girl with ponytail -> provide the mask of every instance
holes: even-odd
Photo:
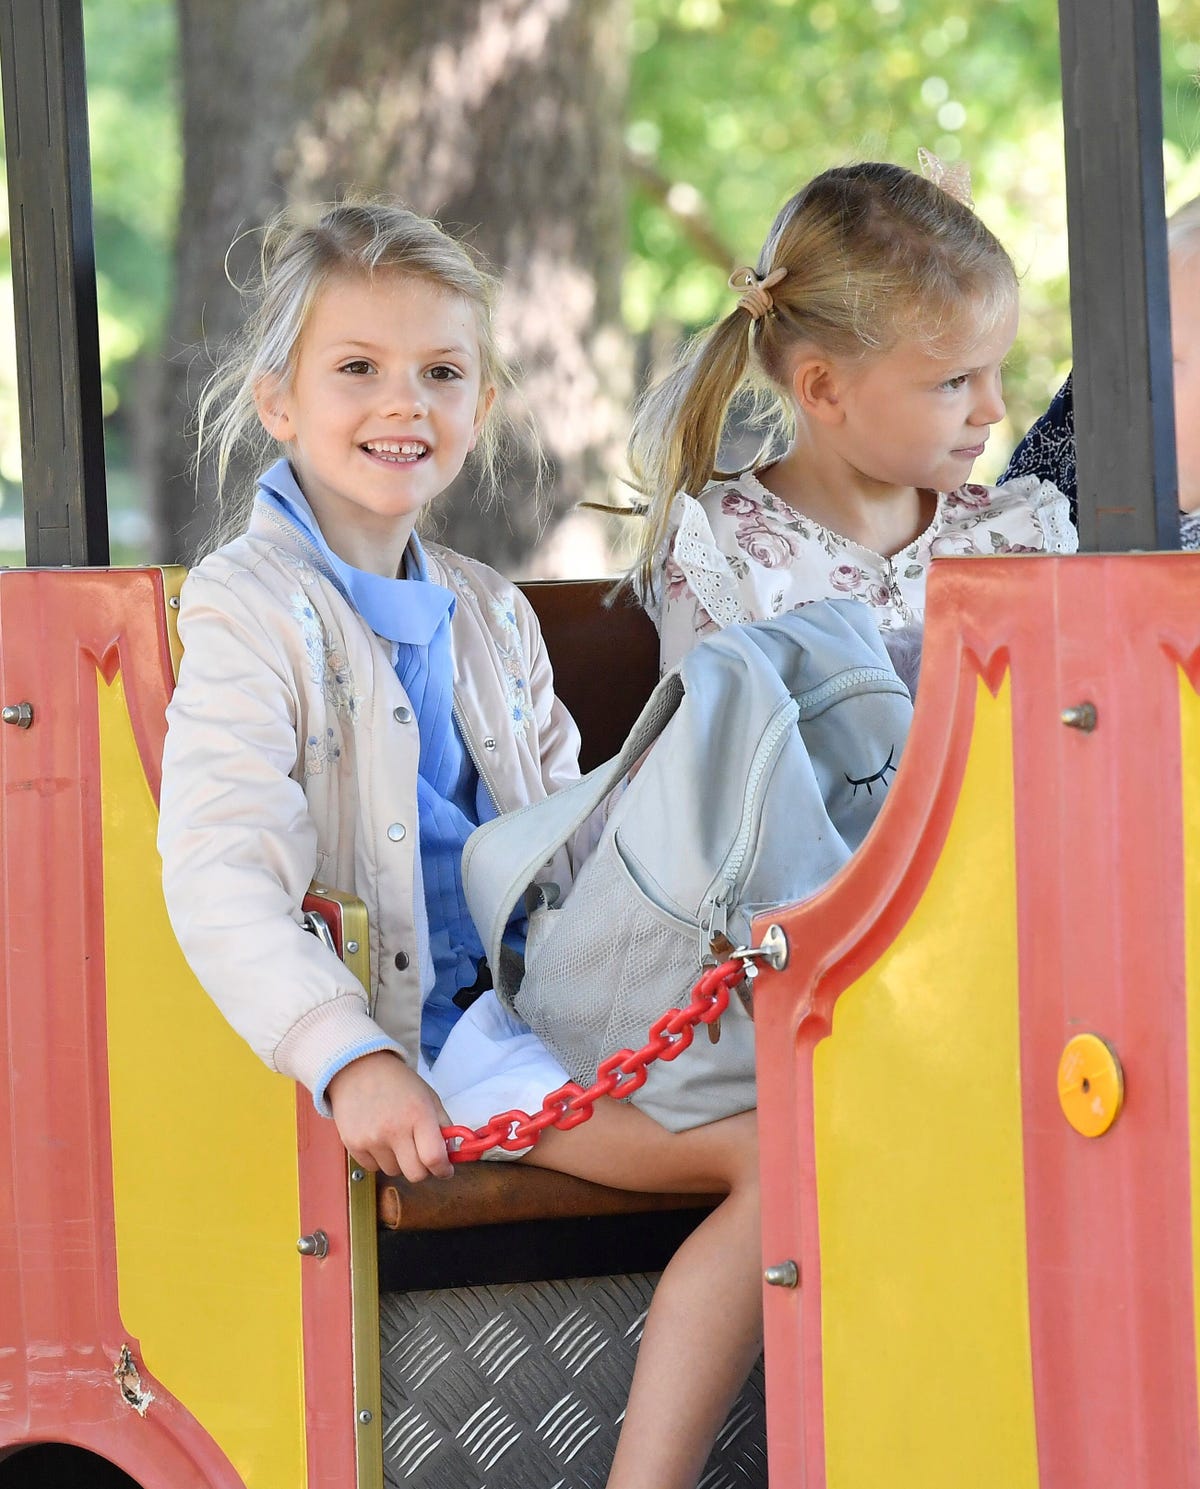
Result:
[[[852,597],[870,606],[884,634],[921,626],[927,566],[939,554],[1070,552],[1078,545],[1065,500],[1053,486],[1030,477],[997,489],[968,482],[993,425],[1004,416],[1000,370],[1017,328],[1017,276],[1005,250],[933,162],[944,184],[892,164],[866,163],[827,170],[784,204],[753,267],[736,270],[729,284],[740,296],[731,312],[686,348],[674,370],[645,395],[636,414],[629,463],[649,505],[638,567],[644,596],[659,625],[664,669],[711,629],[767,617],[819,598]],[[730,404],[749,392],[766,405],[779,456],[730,476],[716,470]]]

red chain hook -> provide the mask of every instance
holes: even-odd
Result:
[[[480,1129],[452,1125],[442,1128],[452,1163],[476,1161],[492,1148],[521,1152],[536,1143],[544,1130],[552,1126],[566,1131],[590,1119],[597,1100],[608,1095],[620,1100],[638,1090],[647,1081],[647,1066],[657,1060],[673,1060],[691,1045],[698,1023],[712,1024],[727,1008],[731,991],[747,974],[742,960],[729,960],[704,972],[693,989],[688,1007],[669,1009],[651,1025],[647,1043],[636,1052],[623,1048],[599,1063],[595,1084],[586,1089],[571,1081],[545,1096],[540,1112],[532,1116],[519,1109],[498,1114]]]

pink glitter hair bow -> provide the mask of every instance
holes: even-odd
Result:
[[[968,208],[973,208],[970,167],[965,161],[946,162],[931,151],[921,147],[917,151],[919,164],[922,175]]]

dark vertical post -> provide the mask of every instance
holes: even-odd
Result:
[[[0,5],[0,69],[2,73],[19,388],[27,564],[34,565],[104,565],[109,561],[81,0],[5,0]]]
[[[1065,139],[1080,535],[1084,551],[1178,548],[1177,484],[1162,154],[1162,108],[1158,0],[1059,0]]]

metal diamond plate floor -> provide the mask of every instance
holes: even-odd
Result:
[[[389,1489],[603,1489],[656,1275],[644,1274],[438,1291],[385,1294],[382,1301],[382,1373],[385,1482]],[[763,1376],[760,1361],[726,1423],[701,1481],[701,1489],[767,1489]]]

